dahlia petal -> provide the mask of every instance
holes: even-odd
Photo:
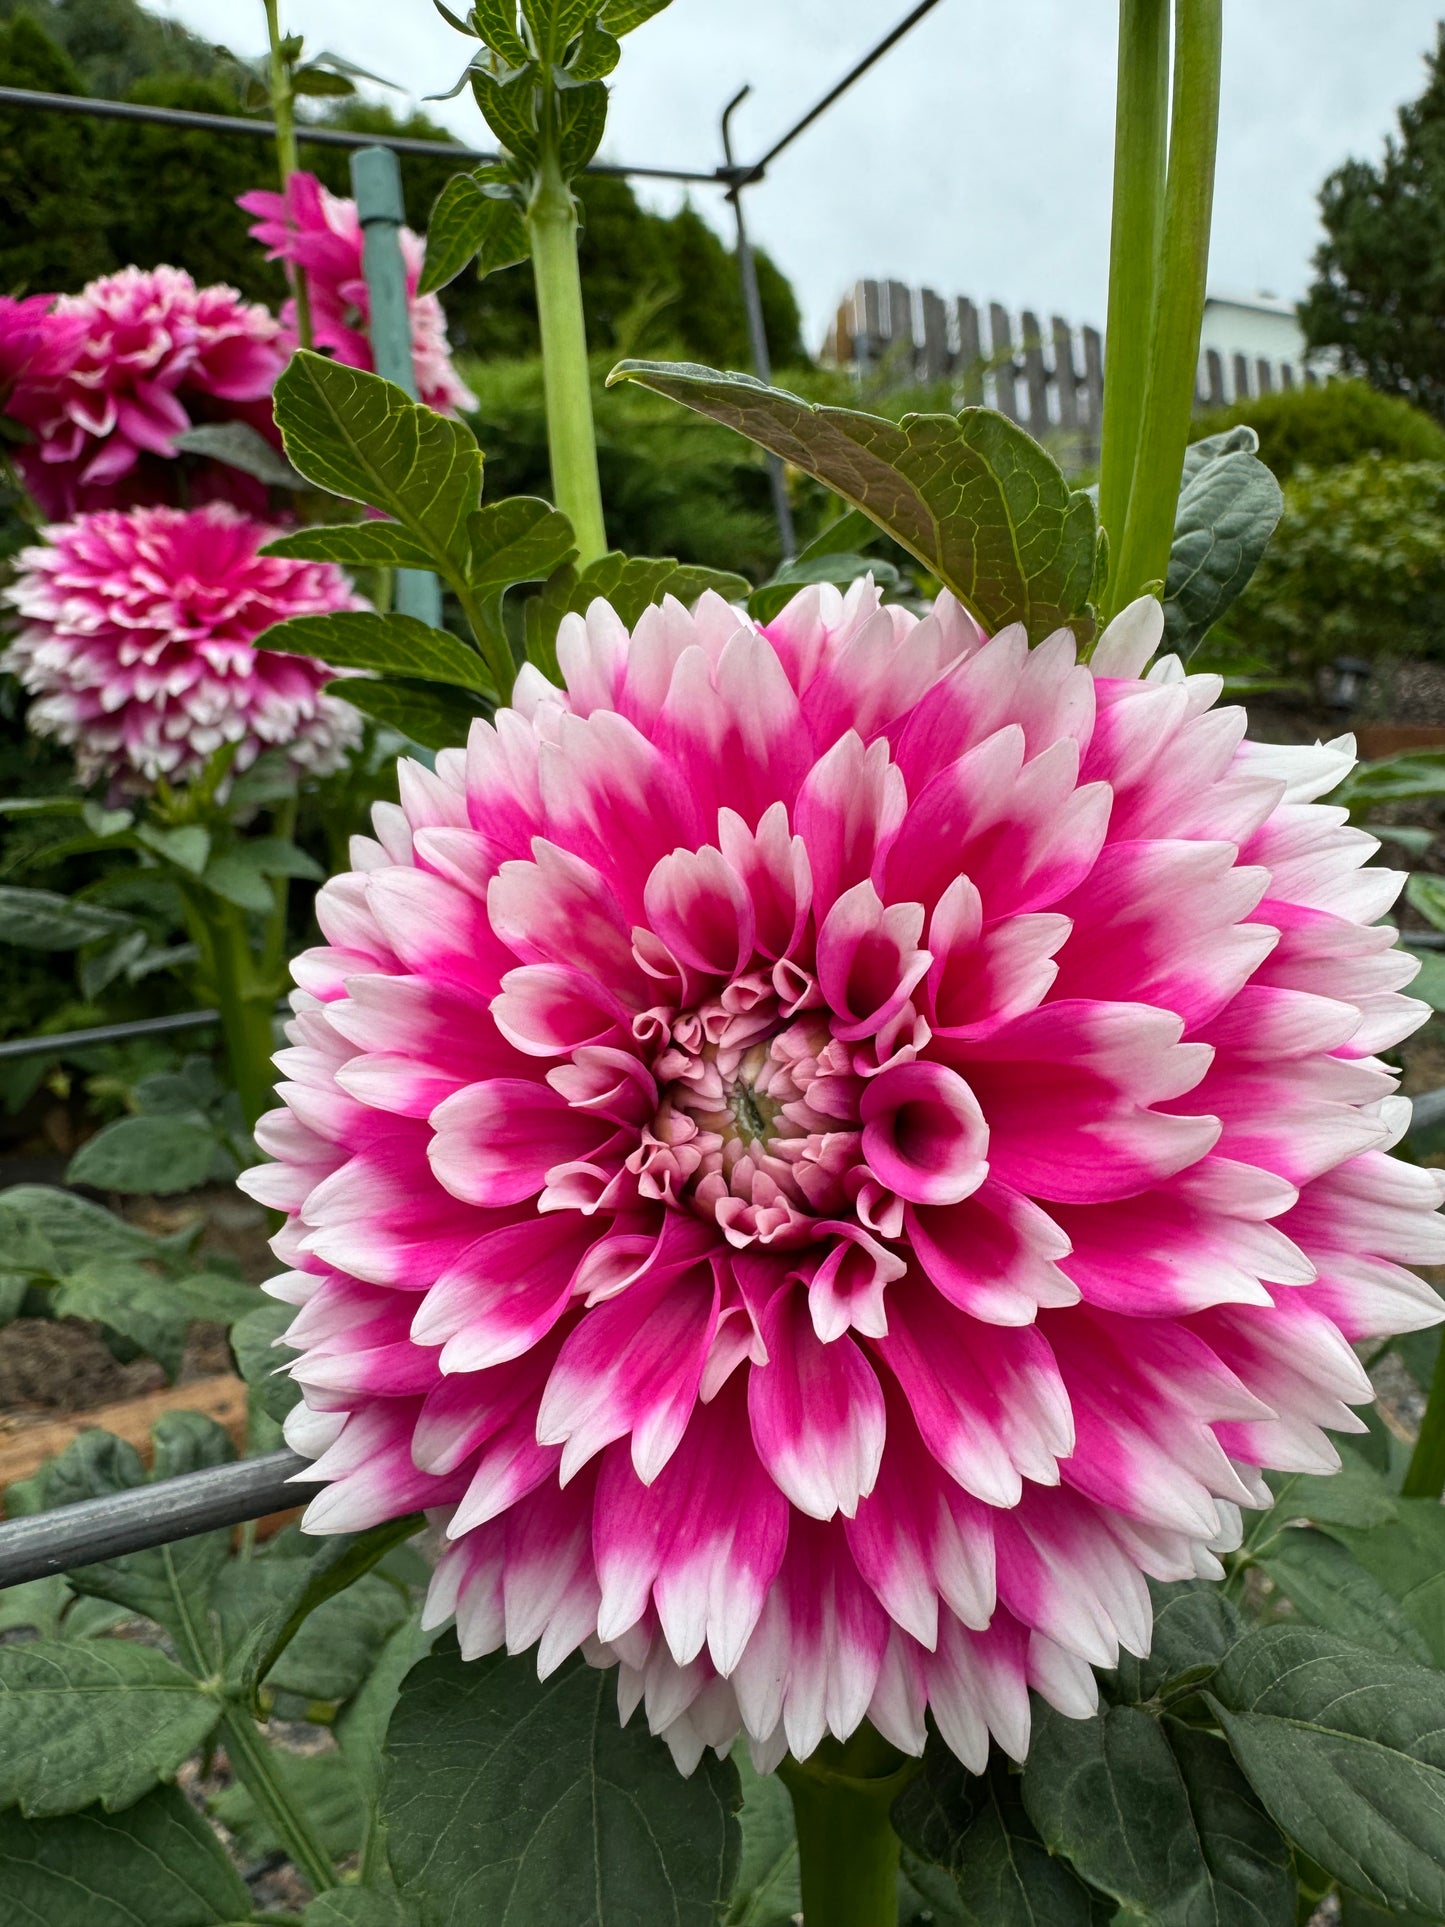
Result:
[[[844,1334],[826,1345],[815,1335],[805,1296],[794,1289],[783,1289],[763,1308],[759,1322],[769,1362],[749,1375],[748,1406],[753,1440],[764,1467],[799,1511],[818,1519],[829,1520],[839,1511],[851,1517],[876,1481],[884,1443],[884,1400],[875,1372],[855,1343]]]
[[[440,1369],[446,1373],[474,1373],[518,1357],[551,1331],[571,1298],[573,1277],[589,1242],[585,1228],[566,1218],[550,1217],[503,1226],[476,1239],[433,1284],[412,1316],[411,1337],[418,1346],[440,1346]]]
[[[976,1190],[988,1174],[988,1127],[974,1094],[959,1074],[940,1064],[917,1062],[892,1067],[870,1082],[861,1101],[863,1151],[874,1174],[897,1195],[914,1203],[937,1205],[957,1204]]]
[[[543,1083],[501,1077],[467,1087],[444,1101],[430,1117],[435,1133],[427,1152],[432,1171],[451,1194],[472,1204],[509,1206],[540,1193],[551,1168],[569,1157],[587,1157],[611,1135],[608,1125],[571,1109],[564,1099]]]

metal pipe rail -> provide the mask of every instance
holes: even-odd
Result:
[[[302,1498],[291,1481],[305,1482],[310,1462],[294,1451],[282,1451],[186,1474],[49,1511],[0,1523],[0,1589],[254,1520],[296,1505]]]
[[[105,1044],[124,1042],[143,1037],[164,1035],[209,1027],[219,1022],[219,1011],[204,1009],[3,1041],[0,1045],[0,1062],[54,1054],[58,1051],[89,1048]]]

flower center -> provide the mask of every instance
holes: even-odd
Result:
[[[826,1023],[814,1016],[787,1020],[771,995],[744,1011],[726,1009],[722,1003],[677,1016],[652,1066],[661,1093],[657,1112],[628,1161],[643,1194],[715,1218],[732,1244],[800,1244],[819,1236],[816,1222],[848,1207],[847,1176],[861,1161],[859,1115],[861,1083]]]

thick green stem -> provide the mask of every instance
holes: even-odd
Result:
[[[1176,0],[1174,79],[1163,231],[1144,405],[1122,544],[1110,582],[1109,607],[1115,610],[1166,577],[1184,455],[1193,408],[1201,326],[1205,300],[1218,125],[1222,39],[1222,0]]]
[[[244,912],[199,886],[183,887],[188,925],[201,953],[203,968],[219,1013],[231,1078],[240,1100],[247,1130],[251,1132],[260,1116],[271,1107],[274,1077],[271,1061],[274,1048],[273,1017],[277,988],[274,978],[257,969],[248,936]]]
[[[277,0],[264,0],[268,31],[271,110],[275,127],[278,168],[283,195],[287,190],[291,176],[300,170],[294,115],[294,96],[290,72],[283,52]],[[295,306],[296,329],[298,346],[309,349],[312,345],[312,331],[308,288],[305,271],[297,262],[288,268]]]
[[[786,1759],[779,1770],[792,1799],[799,1849],[804,1927],[890,1927],[897,1921],[897,1883],[900,1844],[889,1817],[893,1803],[919,1765],[901,1754],[866,1725],[846,1744],[828,1740],[804,1763]]]
[[[1445,1350],[1437,1364],[1431,1391],[1402,1486],[1403,1496],[1440,1500],[1445,1494]]]
[[[1099,496],[1100,521],[1117,549],[1125,528],[1144,404],[1151,327],[1155,302],[1166,176],[1169,64],[1169,0],[1120,0],[1112,217]]]
[[[270,1822],[287,1855],[316,1894],[338,1886],[334,1863],[304,1813],[294,1806],[275,1768],[274,1756],[247,1714],[239,1708],[228,1707],[221,1720],[228,1758],[235,1773]]]
[[[575,200],[553,159],[542,163],[527,215],[538,310],[550,462],[555,503],[572,523],[579,553],[577,566],[584,567],[607,551],[597,460],[585,326],[577,253],[577,218]]]

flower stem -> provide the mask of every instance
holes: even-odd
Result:
[[[273,1014],[277,986],[272,976],[257,970],[248,936],[244,912],[199,885],[182,885],[189,927],[196,940],[220,1017],[230,1075],[239,1097],[248,1133],[272,1103]]]
[[[550,463],[555,504],[572,521],[578,552],[578,568],[584,568],[606,551],[581,287],[577,256],[577,217],[575,200],[552,153],[544,153],[527,214],[539,318]]]
[[[1201,324],[1205,300],[1218,125],[1222,39],[1222,0],[1176,0],[1173,94],[1161,248],[1144,399],[1122,543],[1110,580],[1109,607],[1115,611],[1167,575],[1180,480],[1194,400]]]
[[[268,1820],[297,1870],[317,1894],[339,1885],[333,1862],[304,1813],[295,1806],[276,1771],[274,1756],[247,1714],[240,1708],[227,1707],[221,1721],[227,1754],[234,1772]]]
[[[264,0],[267,23],[270,66],[270,98],[280,179],[283,195],[287,192],[291,176],[300,171],[294,114],[294,94],[279,24],[279,0]],[[297,262],[290,264],[288,271],[294,300],[297,343],[300,348],[312,348],[312,330],[308,287],[304,268]]]
[[[1445,1494],[1445,1350],[1442,1350],[1417,1438],[1402,1485],[1402,1496],[1440,1500]]]
[[[792,1800],[799,1848],[804,1927],[889,1927],[898,1918],[897,1884],[900,1844],[890,1819],[892,1804],[918,1767],[865,1724],[846,1744],[827,1739],[805,1763],[786,1759],[778,1769]]]
[[[1100,522],[1116,547],[1123,543],[1143,411],[1151,324],[1155,301],[1166,175],[1169,62],[1169,0],[1120,0],[1113,190],[1099,501]]]

